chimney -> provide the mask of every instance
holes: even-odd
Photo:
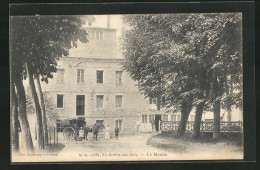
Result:
[[[107,28],[110,28],[110,15],[107,15]]]

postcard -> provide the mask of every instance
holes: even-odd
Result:
[[[213,160],[243,160],[244,156],[243,109],[243,76],[242,13],[177,13],[149,14],[87,15],[42,15],[10,16],[10,87],[11,149],[11,162],[79,162],[134,161]]]

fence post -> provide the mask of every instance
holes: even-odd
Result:
[[[51,144],[51,135],[52,137],[51,132],[51,127],[49,132],[50,140],[50,146]]]
[[[55,144],[55,126],[53,127],[54,137],[54,146]]]
[[[159,131],[160,133],[162,129],[161,128],[161,121],[159,121]]]
[[[204,125],[203,127],[204,122],[202,120],[201,122],[201,126],[202,136],[204,133]]]
[[[56,127],[57,135],[57,145],[58,143],[58,131]]]

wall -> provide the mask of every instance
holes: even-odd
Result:
[[[43,84],[43,91],[46,91],[56,104],[57,100],[57,94],[64,94],[64,101],[63,108],[57,108],[57,112],[61,119],[77,117],[83,117],[76,115],[76,95],[85,95],[85,113],[86,121],[90,124],[94,124],[96,120],[105,120],[105,124],[108,122],[114,131],[115,120],[119,119],[123,121],[123,133],[131,133],[135,132],[135,125],[141,114],[149,112],[149,104],[148,99],[146,99],[139,93],[138,88],[135,83],[126,72],[122,72],[122,84],[116,84],[116,71],[122,71],[122,64],[123,60],[119,59],[102,59],[80,58],[72,58],[69,57],[63,58],[58,62],[58,69],[64,69],[64,83],[60,84],[57,83],[57,74],[50,80],[48,84]],[[96,109],[96,95],[104,95],[103,105],[103,109]],[[84,69],[84,83],[80,84],[77,83],[77,69]],[[123,95],[122,109],[116,109],[115,102],[115,95]],[[103,84],[96,83],[96,70],[103,70]]]
[[[89,35],[88,36],[88,43],[82,43],[78,41],[78,45],[77,48],[72,48],[69,53],[70,53],[70,57],[90,58],[117,58],[116,39],[116,29],[104,28],[90,27],[85,29]],[[97,40],[96,37],[96,33],[102,31],[103,33],[103,39],[101,40]],[[92,32],[94,32],[95,37],[93,38]]]

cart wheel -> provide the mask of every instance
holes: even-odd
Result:
[[[64,139],[68,141],[72,141],[75,140],[75,135],[76,137],[75,132],[75,130],[73,128],[69,127],[68,127],[64,129],[63,132]]]

